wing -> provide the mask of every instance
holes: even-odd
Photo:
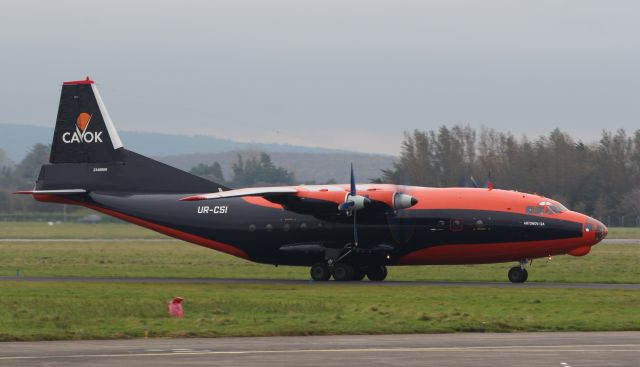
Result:
[[[180,201],[193,201],[208,200],[239,197],[250,196],[263,196],[261,197],[274,196],[291,195],[295,194],[299,191],[292,187],[263,187],[261,188],[247,188],[224,191],[213,193],[204,194],[185,197],[180,199]]]
[[[240,189],[183,197],[180,201],[189,201],[212,200],[227,198],[255,196],[261,197],[271,202],[282,205],[285,209],[303,214],[317,215],[325,217],[329,215],[339,215],[339,205],[344,203],[348,195],[352,195],[350,185],[302,185],[300,186],[292,186],[249,188]],[[356,194],[367,197],[371,203],[361,212],[382,214],[390,210],[406,209],[416,204],[417,200],[411,196],[399,192],[399,188],[394,185],[373,184],[371,185],[356,185]]]

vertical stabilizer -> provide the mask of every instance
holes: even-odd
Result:
[[[88,77],[84,80],[63,83],[50,156],[50,163],[42,166],[36,185],[36,190],[69,194],[69,189],[80,189],[84,192],[99,191],[118,191],[132,193],[192,193],[215,192],[228,189],[224,186],[204,179],[125,149],[94,82]]]
[[[93,163],[119,161],[123,159],[123,144],[113,124],[94,82],[87,77],[85,80],[67,82],[63,83],[50,157],[50,163]]]

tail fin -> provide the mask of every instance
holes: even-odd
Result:
[[[194,193],[215,192],[229,189],[221,185],[193,175],[136,153],[125,149],[94,82],[87,77],[86,80],[67,82],[63,83],[50,157],[50,163],[42,166],[36,185],[36,190],[58,190],[81,189],[87,191],[112,191],[162,193]]]
[[[87,77],[86,80],[67,82],[63,84],[51,151],[50,163],[81,163],[122,161],[124,157],[123,152],[123,144],[113,124],[94,82]]]

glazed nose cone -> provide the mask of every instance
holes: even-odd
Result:
[[[608,234],[608,230],[606,226],[600,222],[599,221],[595,221],[596,225],[595,241],[597,241],[593,244],[596,244],[603,240],[607,235]]]

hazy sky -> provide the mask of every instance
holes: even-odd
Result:
[[[557,127],[585,140],[595,140],[603,128],[640,129],[640,1],[514,1],[396,1],[305,0],[276,1],[61,1],[5,1],[0,9],[0,122],[54,126],[61,82],[90,76],[96,81],[116,126],[121,130],[206,134],[246,141],[287,143],[397,154],[405,130],[434,128],[442,124],[462,123],[535,136]]]

